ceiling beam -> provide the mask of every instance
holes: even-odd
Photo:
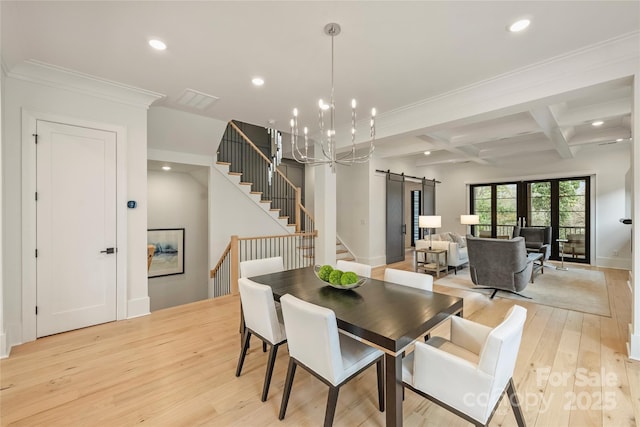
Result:
[[[544,106],[530,109],[529,112],[534,120],[538,123],[542,131],[553,144],[560,157],[564,159],[574,158],[568,143],[567,138],[573,131],[569,129],[566,130],[567,134],[563,133],[563,131],[559,126],[556,117],[549,106]]]
[[[447,140],[435,134],[424,134],[423,138],[429,141],[438,148],[460,156],[467,160],[469,160],[479,164],[487,165],[493,163],[479,156],[479,151],[476,147],[470,146],[454,146]]]

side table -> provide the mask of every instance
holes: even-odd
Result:
[[[556,242],[558,242],[560,246],[559,248],[561,255],[561,265],[560,267],[556,267],[556,270],[565,271],[569,270],[568,269],[568,268],[564,266],[564,244],[568,242],[568,240],[559,238],[560,239],[556,239]]]
[[[435,273],[436,278],[439,278],[439,273],[442,271],[446,272],[448,269],[448,251],[444,249],[416,249],[416,253],[415,258],[416,262],[415,269],[416,273],[419,269],[423,269],[426,272],[430,272]],[[420,253],[424,254],[424,260],[420,262],[418,255]],[[440,256],[444,254],[443,260]]]

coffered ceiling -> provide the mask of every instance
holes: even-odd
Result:
[[[382,123],[386,114],[454,90],[629,33],[640,30],[640,3],[636,1],[412,1],[328,2],[230,1],[107,1],[75,2],[1,1],[2,65],[8,73],[26,60],[34,60],[165,95],[154,104],[224,120],[234,119],[265,126],[270,122],[287,131],[292,108],[297,106],[310,125],[315,124],[317,99],[330,96],[330,38],[323,33],[324,24],[338,22],[343,31],[335,40],[335,89],[339,123],[348,121],[350,97],[355,97],[364,110],[376,106]],[[386,136],[375,150],[380,157],[412,156],[419,165],[467,161],[485,164],[500,163],[516,153],[534,152],[569,158],[585,146],[623,143],[630,138],[631,81],[623,79],[510,109]],[[199,109],[183,103],[186,90],[215,97]],[[531,27],[516,35],[505,30],[510,23],[524,17],[531,19]],[[166,51],[155,51],[146,43],[154,37],[167,43]],[[254,87],[250,81],[256,75],[265,79],[264,87]],[[591,126],[596,119],[605,121],[600,127]]]

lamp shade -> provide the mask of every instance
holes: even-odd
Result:
[[[474,225],[479,224],[479,215],[461,215],[460,218],[460,223],[464,225]]]
[[[441,226],[441,216],[419,216],[419,227],[422,228],[440,228]]]

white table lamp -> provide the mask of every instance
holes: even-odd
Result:
[[[479,215],[466,215],[462,214],[464,215],[460,215],[460,223],[464,225],[468,225],[469,227],[469,234],[472,234],[471,230],[471,226],[479,224]]]
[[[436,228],[441,228],[441,216],[419,216],[419,228],[428,228],[429,236],[429,250],[433,249],[432,248],[432,236],[431,229]]]

